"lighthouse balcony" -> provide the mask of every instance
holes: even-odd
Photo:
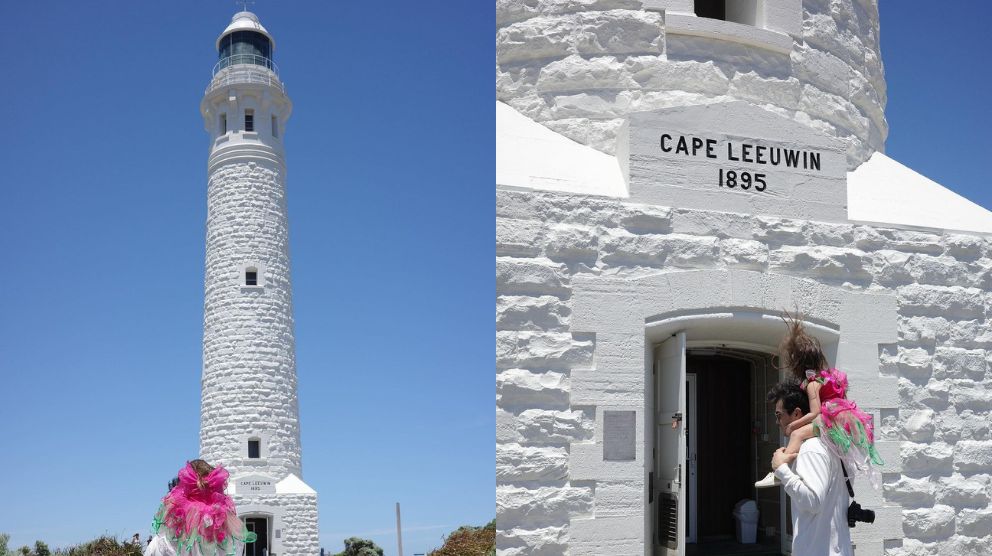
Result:
[[[236,54],[219,60],[213,69],[213,77],[205,92],[208,93],[219,88],[235,84],[253,83],[270,85],[284,92],[285,88],[279,77],[278,66],[270,59],[263,56],[251,54]]]

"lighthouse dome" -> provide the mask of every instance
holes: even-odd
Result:
[[[265,28],[261,24],[258,18],[253,12],[241,11],[234,15],[231,22],[217,39],[218,61],[214,68],[215,75],[220,71],[233,66],[261,66],[278,75],[278,70],[273,60],[274,40]],[[271,79],[266,77],[266,81]]]
[[[222,50],[222,42],[225,38],[236,32],[252,32],[263,36],[268,39],[271,49],[274,49],[274,40],[272,37],[260,22],[258,18],[254,13],[247,11],[241,11],[234,15],[231,22],[220,35],[217,40],[217,46],[218,50]]]

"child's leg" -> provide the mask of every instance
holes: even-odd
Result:
[[[810,423],[792,432],[790,436],[789,442],[786,448],[786,453],[798,453],[803,442],[808,439],[815,437],[814,424]]]
[[[790,436],[790,440],[786,449],[786,453],[795,454],[799,452],[802,442],[815,436],[814,424],[810,423],[794,431]],[[766,477],[755,483],[755,488],[765,488],[777,486],[781,484],[772,471]],[[818,419],[813,423],[819,423]]]

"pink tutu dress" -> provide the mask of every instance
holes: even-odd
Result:
[[[874,445],[873,416],[859,409],[854,401],[847,399],[848,380],[845,373],[835,368],[821,371],[806,370],[807,380],[802,383],[804,390],[811,381],[817,381],[822,385],[819,391],[820,407],[820,414],[813,422],[815,433],[829,450],[841,459],[849,474],[862,474],[867,476],[874,487],[878,489],[880,482],[879,472],[873,467],[885,465]]]
[[[256,541],[256,533],[247,531],[237,515],[233,500],[224,491],[229,475],[223,467],[217,467],[203,478],[203,488],[197,484],[197,474],[188,463],[178,474],[179,483],[164,497],[160,507],[153,520],[153,539],[146,548],[143,556],[237,556],[241,554],[245,543]]]

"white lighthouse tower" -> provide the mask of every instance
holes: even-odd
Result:
[[[247,556],[318,555],[317,493],[303,482],[295,358],[295,345],[289,251],[283,137],[292,106],[273,60],[274,40],[252,12],[238,12],[216,42],[219,58],[200,106],[211,140],[208,164],[208,197],[200,450],[205,461],[223,465],[232,473],[228,492],[234,496],[240,516],[259,539],[247,547]]]

